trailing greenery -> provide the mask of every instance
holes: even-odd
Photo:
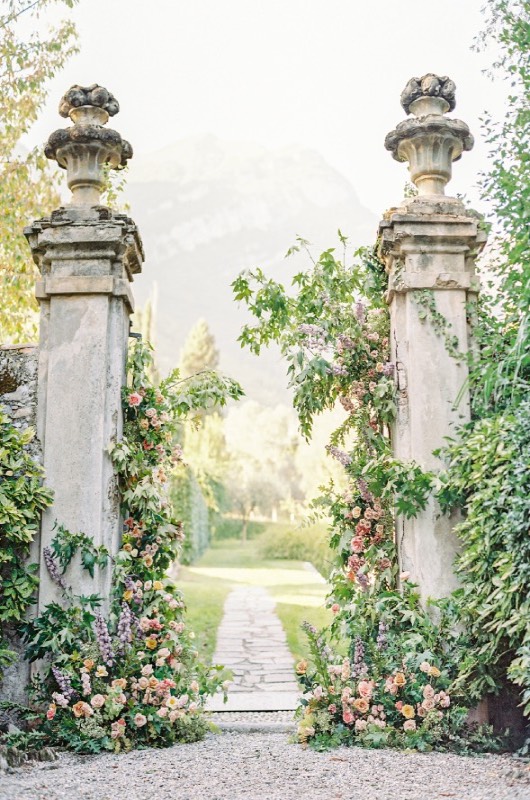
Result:
[[[462,543],[462,552],[456,565],[463,586],[458,594],[460,623],[465,629],[473,646],[463,652],[458,684],[465,685],[476,700],[503,684],[507,675],[524,689],[525,712],[530,715],[530,663],[527,656],[530,643],[530,540],[529,536],[530,502],[530,401],[526,400],[513,410],[494,415],[470,424],[462,434],[461,441],[448,449],[449,468],[441,498],[449,508],[458,505],[465,508],[465,519],[455,528]]]
[[[31,544],[37,531],[42,510],[52,503],[52,493],[42,485],[43,471],[26,450],[34,435],[34,431],[30,427],[22,431],[15,428],[0,406],[0,678],[2,669],[15,658],[5,638],[5,634],[24,620],[28,609],[34,602],[35,591],[38,584],[38,564],[28,564]]]
[[[58,600],[47,605],[40,615],[23,626],[29,660],[41,662],[40,674],[33,684],[33,704],[37,713],[48,705],[39,727],[48,744],[58,744],[80,752],[117,751],[143,745],[166,746],[176,741],[195,741],[208,729],[202,713],[205,697],[226,685],[222,667],[208,667],[201,663],[193,643],[194,635],[185,622],[185,605],[182,595],[166,572],[182,549],[183,529],[166,494],[169,471],[181,461],[181,450],[175,439],[182,418],[203,408],[224,405],[228,397],[236,399],[242,392],[237,384],[212,373],[181,381],[177,370],[157,386],[150,381],[152,358],[149,346],[137,343],[130,355],[128,367],[129,384],[123,391],[124,427],[122,439],[109,447],[118,476],[125,520],[121,549],[112,559],[106,549],[94,546],[89,536],[58,528],[50,549],[44,552],[48,573],[57,586]],[[68,585],[68,568],[77,553],[82,567],[89,575],[105,578],[105,571],[112,568],[112,594],[108,614],[99,595],[76,595]]]

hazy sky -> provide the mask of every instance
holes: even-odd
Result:
[[[485,149],[480,140],[479,118],[486,107],[498,117],[502,112],[503,85],[494,85],[481,73],[491,62],[492,54],[476,54],[470,49],[477,31],[484,25],[479,0],[230,0],[82,0],[73,12],[80,35],[80,52],[54,82],[45,114],[32,132],[32,143],[43,141],[51,130],[64,124],[55,111],[60,94],[73,83],[101,83],[117,96],[122,110],[112,123],[134,146],[136,153],[151,152],[189,135],[211,133],[228,140],[248,140],[272,147],[295,143],[316,149],[351,181],[363,203],[377,214],[400,200],[406,172],[383,148],[384,135],[405,117],[398,96],[409,77],[431,71],[449,75],[457,82],[457,116],[468,122],[477,140],[476,149],[456,165],[452,193],[465,192],[473,199],[477,172],[485,166]]]

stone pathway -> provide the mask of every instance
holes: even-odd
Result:
[[[253,586],[241,586],[232,590],[225,603],[224,616],[217,633],[217,645],[212,662],[223,664],[233,672],[234,677],[229,693],[229,701],[224,705],[220,696],[214,697],[207,708],[213,711],[233,712],[246,711],[271,711],[294,710],[297,704],[299,692],[293,667],[293,658],[288,649],[284,631],[275,612],[275,602],[265,588]]]

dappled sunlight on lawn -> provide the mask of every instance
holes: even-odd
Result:
[[[277,603],[282,603],[290,605],[295,605],[303,607],[323,607],[325,596],[325,592],[322,588],[318,594],[280,594],[274,593],[274,598]]]

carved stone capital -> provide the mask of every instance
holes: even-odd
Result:
[[[74,206],[88,207],[98,205],[104,186],[104,166],[108,165],[115,170],[124,167],[133,154],[131,144],[122,138],[118,132],[104,127],[110,116],[119,112],[119,106],[115,98],[103,87],[94,85],[89,87],[73,86],[60,101],[59,113],[64,117],[70,117],[74,123],[73,127],[57,130],[51,134],[45,147],[45,155],[67,171],[67,183],[72,192],[72,202]]]
[[[395,159],[401,162],[408,162],[411,179],[417,187],[419,196],[444,195],[446,185],[451,178],[452,162],[459,159],[463,152],[472,149],[474,141],[467,125],[462,121],[445,117],[445,113],[455,108],[455,83],[448,78],[429,74],[419,78],[411,78],[401,95],[401,103],[406,112],[414,114],[414,118],[403,121],[385,138],[385,146],[392,154]]]

